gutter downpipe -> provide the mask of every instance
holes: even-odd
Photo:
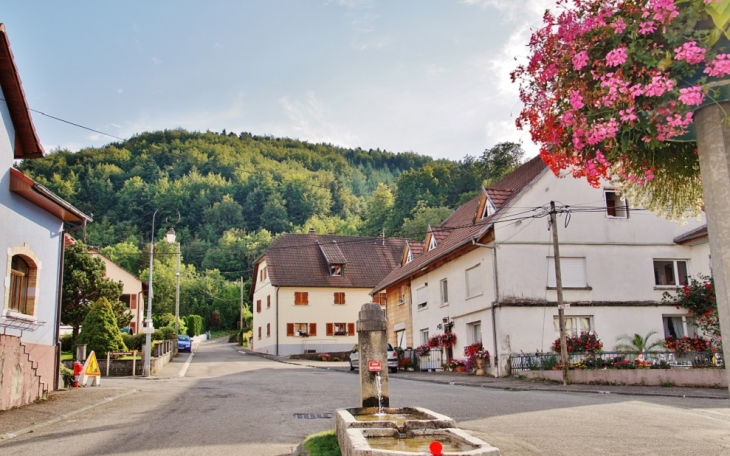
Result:
[[[496,329],[497,331],[496,316],[496,307],[499,303],[498,270],[497,272],[497,253],[496,246],[492,246],[478,243],[475,239],[471,239],[474,246],[486,248],[492,250],[493,264],[493,276],[495,300],[493,301],[491,306],[492,320],[493,344],[494,348],[494,356],[496,372],[496,377],[500,377],[499,355],[498,354],[497,338]]]
[[[276,287],[275,301],[276,307],[276,348],[275,352],[276,356],[279,356],[279,300],[278,302],[279,287]]]
[[[54,366],[55,367],[54,374],[53,389],[56,390],[60,389],[60,358],[61,354],[60,341],[60,329],[62,309],[63,295],[62,293],[65,256],[65,235],[66,231],[62,229],[60,233],[59,258],[59,266],[57,282],[57,308],[54,331],[54,349],[56,356],[55,355]]]

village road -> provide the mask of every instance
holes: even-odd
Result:
[[[106,454],[177,455],[242,455],[263,456],[288,454],[306,435],[335,427],[332,419],[298,419],[295,414],[328,414],[337,408],[357,406],[359,398],[358,376],[348,372],[311,368],[281,363],[241,353],[233,345],[217,340],[202,343],[183,377],[176,377],[188,356],[182,355],[167,367],[158,380],[126,379],[104,379],[102,388],[134,388],[137,392],[42,428],[0,443],[0,453],[4,455],[32,455],[61,454],[65,456]],[[500,449],[503,455],[643,454],[730,455],[730,400],[719,400],[562,393],[541,391],[508,391],[402,380],[396,374],[390,377],[391,406],[422,406],[452,417],[464,428]]]

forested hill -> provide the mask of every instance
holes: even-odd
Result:
[[[377,150],[350,149],[289,139],[241,134],[168,130],[141,134],[125,141],[77,152],[57,151],[41,159],[23,161],[20,169],[95,219],[87,231],[87,243],[104,249],[105,253],[133,272],[139,273],[145,266],[144,257],[154,211],[159,210],[156,227],[160,239],[169,226],[163,220],[179,211],[182,219],[174,227],[182,246],[184,262],[200,269],[218,269],[228,278],[245,275],[252,260],[270,242],[271,237],[283,232],[304,232],[311,226],[320,232],[331,230],[339,234],[378,234],[385,227],[388,235],[404,234],[403,227],[415,219],[420,225],[441,221],[455,207],[477,191],[483,181],[507,169],[496,169],[486,150],[481,159],[468,157],[463,162],[439,161],[412,153],[393,153]],[[509,156],[509,167],[522,156],[518,146],[507,144],[503,148]]]

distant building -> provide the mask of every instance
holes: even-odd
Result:
[[[362,304],[373,301],[384,303],[384,294],[371,297],[368,292],[399,263],[405,242],[395,238],[318,235],[311,230],[309,234],[284,234],[278,237],[255,263],[250,295],[253,305],[253,347],[255,351],[283,355],[311,352],[348,351],[357,341],[355,325]]]
[[[0,103],[0,221],[0,251],[4,257],[0,264],[0,274],[4,279],[2,309],[0,316],[0,387],[0,409],[6,409],[35,401],[58,386],[60,355],[58,351],[61,268],[64,245],[64,223],[81,226],[92,219],[12,166],[15,160],[41,158],[44,153],[33,124],[4,26],[0,23],[0,88],[2,92]]]

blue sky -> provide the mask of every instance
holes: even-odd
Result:
[[[507,77],[516,64],[514,57],[525,56],[530,27],[538,27],[548,0],[416,0],[406,1],[348,0],[236,0],[78,1],[4,0],[0,8],[0,19],[5,25],[31,108],[123,138],[145,131],[172,128],[269,134],[350,147],[379,148],[395,152],[410,151],[438,158],[458,159],[477,154],[501,141],[521,141],[530,156],[536,153],[527,133],[515,129],[514,120],[520,109],[516,86]],[[33,114],[40,138],[48,151],[60,147],[72,150],[114,142],[114,139]]]

